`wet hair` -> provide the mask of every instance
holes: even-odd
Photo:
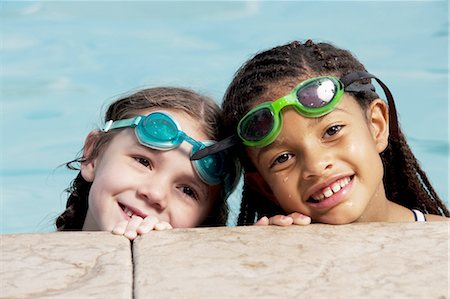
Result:
[[[140,114],[143,110],[151,108],[172,109],[184,112],[200,122],[200,125],[210,140],[218,140],[218,128],[221,123],[220,107],[210,98],[199,94],[191,90],[182,88],[172,87],[158,87],[152,88],[144,89],[123,97],[112,103],[107,110],[105,116],[104,121],[125,119],[134,117]],[[89,193],[92,183],[85,180],[80,171],[67,190],[68,195],[69,193],[65,211],[56,218],[56,226],[58,231],[69,230],[81,230],[85,220],[88,208],[88,199]],[[111,130],[105,133],[96,134],[91,155],[87,157],[82,157],[66,163],[67,168],[74,170],[79,170],[78,164],[91,161],[100,155],[112,139],[118,132],[118,130]],[[225,192],[220,192],[219,198],[216,198],[212,210],[208,215],[201,225],[204,226],[217,226],[226,224],[228,209]]]
[[[223,103],[224,125],[220,133],[222,138],[234,134],[239,121],[251,108],[270,97],[271,89],[281,86],[294,88],[301,81],[308,78],[323,75],[332,75],[340,77],[356,71],[366,71],[364,66],[347,50],[340,49],[328,43],[314,43],[311,39],[303,43],[296,41],[267,50],[259,53],[245,63],[236,73],[225,94]],[[390,200],[408,208],[417,208],[427,213],[450,216],[448,209],[436,193],[429,180],[413,154],[400,128],[395,128],[399,131],[389,136],[388,146],[381,155],[384,168],[384,184],[387,196]],[[265,216],[271,216],[285,213],[280,207],[262,195],[260,191],[249,183],[244,176],[244,184],[240,214],[238,220],[239,225],[255,223],[255,219]],[[352,92],[363,110],[369,107],[369,103],[379,96],[374,92],[363,90],[359,92]],[[236,151],[240,157],[245,173],[257,171],[246,156],[241,143]],[[370,83],[369,79],[360,83]]]

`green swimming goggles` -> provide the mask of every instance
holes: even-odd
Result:
[[[263,147],[272,143],[278,136],[282,128],[282,123],[281,110],[286,107],[293,106],[299,114],[311,118],[315,118],[320,117],[329,113],[338,105],[342,98],[343,92],[357,92],[366,91],[375,93],[375,87],[371,84],[361,84],[357,82],[363,79],[368,79],[373,78],[378,82],[385,92],[389,105],[390,127],[392,136],[398,137],[398,130],[397,115],[391,92],[383,82],[371,74],[364,71],[358,71],[349,74],[339,79],[333,76],[321,76],[309,79],[300,83],[289,94],[271,102],[262,103],[251,110],[239,121],[237,128],[237,135],[239,139],[234,135],[229,137],[214,145],[208,147],[196,153],[190,160],[199,159],[206,155],[218,152],[235,145],[240,140],[244,145],[252,147]]]
[[[143,145],[158,150],[170,150],[179,147],[184,140],[192,145],[192,154],[203,148],[216,142],[208,141],[201,142],[192,138],[182,131],[180,126],[176,120],[169,114],[164,112],[153,112],[146,116],[137,116],[133,118],[119,120],[113,121],[111,120],[106,123],[103,131],[106,132],[112,129],[125,128],[130,127],[135,128],[135,133],[139,142]],[[198,160],[192,162],[195,170],[202,180],[209,185],[215,185],[223,182],[227,174],[226,159],[224,152],[208,155]]]

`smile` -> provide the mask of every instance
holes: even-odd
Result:
[[[317,203],[322,201],[330,197],[334,194],[338,192],[343,188],[348,185],[351,181],[351,177],[345,177],[334,182],[328,186],[313,194],[308,200],[308,201]]]
[[[130,218],[134,215],[138,216],[142,218],[144,218],[148,216],[146,215],[139,210],[137,209],[131,208],[120,203],[119,204],[119,205],[122,210],[124,214]]]

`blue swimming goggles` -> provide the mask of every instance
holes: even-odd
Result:
[[[125,128],[131,127],[135,129],[135,133],[139,142],[143,145],[158,150],[170,150],[179,147],[184,140],[192,145],[192,150],[191,155],[207,146],[215,143],[215,141],[207,141],[201,142],[192,138],[182,131],[180,126],[176,120],[169,114],[164,112],[153,112],[146,116],[137,116],[133,118],[118,120],[115,121],[111,120],[106,123],[103,131],[106,132],[112,129]],[[192,161],[195,170],[202,180],[209,185],[216,185],[222,182],[227,183],[225,180],[227,176],[229,165],[226,164],[226,157],[223,152],[205,156],[198,160]],[[231,181],[231,186],[235,183]]]

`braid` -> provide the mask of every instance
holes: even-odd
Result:
[[[253,201],[249,201],[249,198],[259,198],[261,194],[254,194],[255,189],[251,188],[249,184],[244,183],[243,188],[242,198],[240,210],[241,211],[239,214],[237,224],[240,225],[245,225],[252,224],[255,222],[256,214],[256,210],[253,208],[251,208],[252,202]]]
[[[225,94],[223,103],[224,125],[220,134],[222,138],[235,134],[237,125],[242,117],[254,106],[265,101],[264,97],[268,92],[269,87],[284,84],[298,84],[299,80],[309,77],[323,75],[333,75],[341,77],[355,71],[366,71],[365,67],[347,50],[337,48],[330,44],[324,43],[314,43],[311,39],[303,43],[296,41],[261,52],[257,54],[243,65],[236,73]],[[399,136],[396,140],[390,135],[388,148],[381,155],[385,171],[384,182],[387,197],[394,202],[409,208],[419,208],[426,212],[449,216],[449,212],[445,205],[436,193],[412,152],[399,127]],[[278,206],[270,210],[275,205],[248,185],[244,184],[243,196],[238,224],[245,224],[252,223],[255,218],[265,214],[274,216],[279,210]],[[379,98],[376,93],[368,91],[361,91],[353,94],[362,108],[367,108],[372,100]],[[254,167],[242,153],[240,157],[245,171],[253,171]],[[243,152],[243,145],[238,145],[238,152]],[[360,81],[369,84],[370,79]]]
[[[282,209],[272,201],[267,199],[260,193],[258,189],[253,186],[246,181],[244,176],[243,194],[241,204],[241,211],[239,215],[237,225],[244,225],[253,224],[257,218],[264,216],[271,216],[284,213]],[[249,199],[254,199],[258,197],[258,200],[251,200]],[[259,200],[260,199],[265,199],[263,200]]]
[[[411,209],[417,208],[427,213],[442,215],[449,217],[449,211],[432,186],[426,174],[422,169],[418,161],[412,152],[407,142],[403,133],[399,130],[399,139],[390,138],[388,147],[381,155],[385,171],[384,182],[387,197],[392,201]]]

